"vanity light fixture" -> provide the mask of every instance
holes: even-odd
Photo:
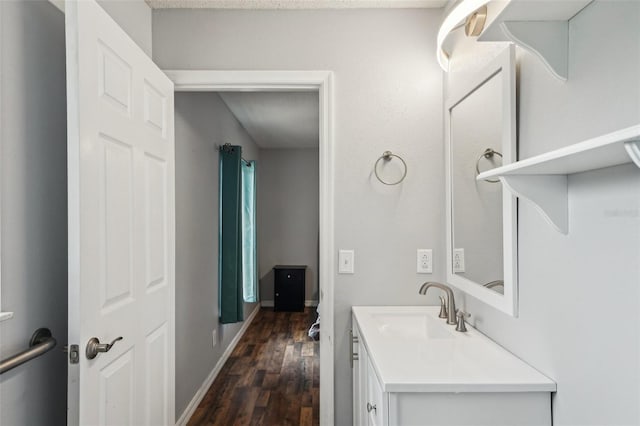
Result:
[[[488,6],[484,5],[467,17],[465,23],[465,35],[468,37],[478,37],[481,33],[484,28],[486,20],[487,14],[487,7]]]
[[[448,34],[457,27],[459,23],[468,19],[475,22],[471,26],[473,36],[475,32],[481,33],[486,19],[486,5],[491,0],[462,0],[446,17],[440,27],[437,37],[437,58],[438,62],[444,71],[448,71],[448,66],[449,58],[447,53],[443,51],[443,44]],[[467,26],[470,22],[466,20],[465,31],[467,31]],[[480,9],[484,7],[484,12],[483,17]]]

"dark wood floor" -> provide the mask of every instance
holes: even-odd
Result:
[[[218,375],[189,422],[192,425],[319,425],[319,343],[311,340],[307,335],[307,330],[316,318],[315,308],[306,308],[304,312],[274,312],[269,308],[263,308],[259,312]]]

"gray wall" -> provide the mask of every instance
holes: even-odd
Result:
[[[243,158],[258,160],[258,150],[253,141],[237,121],[216,93],[176,93],[175,101],[176,181],[176,416],[179,417],[207,378],[229,344],[239,331],[243,323],[224,325],[219,324],[218,299],[218,169],[219,158],[216,144],[230,143],[243,146]],[[244,304],[245,318],[252,312],[256,304]],[[212,347],[212,330],[217,330],[218,344]]]
[[[261,295],[261,302],[273,302],[274,298],[273,288],[274,282],[273,266],[280,264],[291,265],[307,265],[306,275],[305,300],[314,302],[318,302],[318,241],[319,219],[319,155],[317,147],[305,149],[291,149],[261,150],[258,168],[258,252]]]
[[[554,425],[640,425],[640,183],[640,170],[632,164],[574,175],[570,178],[569,209],[570,234],[561,235],[545,222],[533,206],[524,200],[519,203],[519,252],[520,318],[511,318],[467,296],[466,308],[478,328],[509,350],[556,381],[559,389],[553,400]],[[640,3],[633,1],[596,1],[570,21],[569,81],[563,83],[553,78],[533,54],[519,50],[519,136],[520,158],[528,157],[626,127],[640,123]]]
[[[0,359],[25,349],[33,332],[40,327],[49,327],[58,341],[58,347],[39,358],[0,376],[0,425],[66,424],[66,358],[61,349],[65,344],[67,332],[67,266],[65,48],[64,15],[48,2],[2,1],[0,5],[1,25],[1,69],[0,158],[1,208],[0,212],[2,311],[14,311],[15,318],[0,322]]]
[[[141,48],[148,56],[152,56],[152,14],[151,9],[144,0],[97,0],[102,7],[120,26]]]
[[[274,12],[154,11],[154,58],[163,68],[264,69],[327,69],[335,71],[336,123],[336,246],[356,249],[356,275],[335,277],[336,334],[336,424],[349,424],[351,411],[350,369],[346,357],[350,305],[359,304],[422,304],[415,287],[426,279],[443,280],[444,218],[441,73],[434,59],[435,34],[440,21],[439,11],[413,10]],[[638,424],[640,295],[639,280],[638,170],[627,166],[573,176],[570,198],[571,229],[569,237],[555,233],[528,203],[520,202],[520,318],[514,319],[472,300],[459,299],[473,315],[473,321],[485,333],[560,383],[554,402],[555,425]],[[630,2],[595,2],[571,21],[570,81],[563,83],[553,79],[535,56],[520,51],[519,112],[521,159],[639,122],[640,114],[638,23],[640,3]],[[384,188],[372,178],[372,163],[387,148],[402,155],[409,163],[408,179],[398,187]],[[432,276],[415,275],[415,248],[434,248],[435,272]]]
[[[354,249],[356,274],[335,276],[335,378],[336,424],[345,425],[351,422],[351,371],[347,355],[351,305],[375,304],[423,304],[426,300],[417,294],[417,287],[428,279],[443,280],[444,217],[443,213],[444,187],[442,120],[442,74],[433,54],[441,10],[410,10],[239,11],[185,10],[157,10],[153,11],[154,59],[162,69],[268,69],[333,70],[335,77],[335,242],[338,248]],[[386,149],[400,154],[408,163],[408,176],[400,186],[387,187],[378,182],[373,174],[373,163]],[[433,275],[416,275],[416,248],[433,248],[435,262]]]
[[[66,425],[66,357],[62,350],[67,341],[67,223],[65,38],[64,15],[48,1],[0,1],[1,84],[0,185],[0,212],[2,311],[14,311],[15,317],[0,323],[0,359],[25,349],[33,331],[42,326],[50,328],[59,343],[54,350],[39,358],[0,376],[0,425]],[[151,51],[151,11],[142,0],[100,2],[108,11],[150,55]]]

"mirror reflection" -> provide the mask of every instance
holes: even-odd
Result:
[[[453,273],[495,292],[504,294],[503,275],[503,220],[502,185],[498,182],[476,181],[476,173],[500,166],[502,162],[501,156],[503,107],[502,103],[500,73],[498,73],[479,86],[450,111],[451,162],[452,253]]]

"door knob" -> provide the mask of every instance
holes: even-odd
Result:
[[[89,340],[86,347],[86,357],[89,359],[94,359],[99,353],[104,352],[108,352],[117,341],[123,340],[122,336],[115,338],[111,343],[106,344],[105,342],[101,344],[98,338],[94,337]]]

